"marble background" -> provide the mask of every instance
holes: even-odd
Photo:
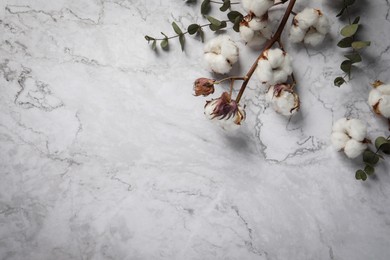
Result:
[[[302,104],[300,113],[291,119],[279,116],[264,103],[264,89],[253,79],[243,99],[248,115],[246,122],[238,132],[227,133],[205,119],[203,113],[205,98],[192,96],[192,83],[195,78],[210,75],[202,66],[202,42],[192,37],[187,37],[186,50],[182,53],[177,41],[172,41],[169,52],[151,50],[144,38],[145,33],[157,37],[161,31],[172,34],[171,22],[176,21],[182,28],[193,22],[206,22],[199,14],[199,4],[187,4],[181,0],[0,0],[0,259],[256,259],[283,260],[287,259],[388,260],[390,255],[390,161],[380,163],[375,176],[364,183],[354,180],[354,172],[362,166],[361,159],[349,160],[332,149],[329,138],[332,122],[343,116],[360,118],[368,123],[370,138],[387,134],[386,122],[372,113],[366,101],[371,82],[376,79],[389,82],[390,44],[387,33],[390,29],[388,0],[360,1],[365,8],[357,11],[362,17],[364,37],[373,41],[372,45],[364,54],[364,63],[354,70],[352,82],[340,88],[333,87],[333,79],[340,74],[339,66],[343,52],[335,48],[342,23],[334,17],[336,10],[333,1],[312,1],[311,6],[320,8],[331,17],[332,31],[326,42],[317,48],[285,44],[293,59]],[[234,74],[245,74],[259,51],[248,49],[240,41],[241,57]],[[281,16],[282,10],[278,8],[270,13],[274,20]],[[311,1],[299,0],[295,10],[299,10]],[[239,41],[239,35],[229,31],[233,39]],[[216,91],[219,95],[228,86],[223,86]],[[214,36],[207,32],[207,40]]]

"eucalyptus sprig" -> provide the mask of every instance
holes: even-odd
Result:
[[[375,167],[379,161],[380,159],[384,159],[383,155],[381,153],[388,155],[390,155],[390,134],[387,138],[382,136],[376,138],[375,143],[376,151],[374,152],[371,150],[366,150],[363,154],[363,161],[365,165],[364,169],[360,169],[356,171],[355,175],[355,179],[365,181],[367,178],[367,176],[372,176],[375,172]]]
[[[343,6],[341,10],[337,15],[337,17],[341,17],[344,14],[348,16],[348,24],[341,29],[340,34],[344,37],[336,45],[341,48],[348,49],[348,54],[344,55],[347,59],[343,61],[340,66],[341,70],[345,73],[343,76],[336,77],[334,81],[335,86],[339,87],[347,81],[345,79],[348,75],[348,79],[352,78],[351,77],[351,72],[353,65],[362,62],[362,57],[360,51],[366,47],[370,46],[371,41],[356,40],[356,35],[361,26],[359,25],[360,19],[359,15],[352,22],[351,20],[348,8],[354,4],[356,0],[343,0]]]

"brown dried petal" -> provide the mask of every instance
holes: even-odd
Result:
[[[193,95],[197,96],[201,95],[206,96],[211,94],[214,93],[214,84],[215,80],[206,78],[198,78],[194,83],[194,90],[195,94]]]

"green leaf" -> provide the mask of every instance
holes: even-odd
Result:
[[[223,3],[224,4],[220,7],[220,11],[224,12],[230,8],[231,6],[231,1],[229,0],[224,0]]]
[[[243,17],[244,17],[240,12],[236,11],[232,11],[228,13],[227,16],[230,22],[231,21],[233,23],[237,22],[236,21],[236,18],[239,17],[240,17],[240,22]]]
[[[180,35],[183,34],[183,33],[179,27],[175,22],[172,22],[172,26],[176,34]]]
[[[357,63],[362,61],[362,58],[359,53],[354,53],[345,55],[343,55],[353,63]]]
[[[353,36],[356,32],[359,26],[358,24],[350,24],[352,25],[347,25],[342,28],[340,34],[341,32],[341,35],[345,37],[349,37]]]
[[[363,156],[363,161],[368,164],[372,166],[376,165],[378,162],[380,157],[375,153],[369,150],[365,150],[367,151],[364,151]]]
[[[184,33],[183,35],[182,33],[179,37],[179,41],[181,46],[181,50],[184,51],[185,39]]]
[[[345,10],[346,10],[345,6],[344,8],[342,8],[340,12],[335,16],[338,17],[342,16]]]
[[[206,16],[207,19],[211,24],[212,25],[216,27],[222,26],[221,25],[221,21],[220,21],[217,19],[211,16]]]
[[[153,40],[152,47],[153,50],[157,49],[156,48],[156,40]]]
[[[337,77],[336,79],[335,77],[334,84],[335,86],[340,87],[343,83],[344,85],[345,81],[343,77]]]
[[[341,70],[342,70],[348,74],[349,76],[351,71],[352,66],[352,62],[349,60],[344,60],[341,64],[340,66]]]
[[[387,138],[381,136],[381,137],[376,138],[375,143],[375,147],[380,150],[384,153],[386,154],[390,154],[390,141],[386,139]]]
[[[364,170],[367,175],[371,175],[374,174],[375,170],[375,168],[369,165],[366,165],[364,169]]]
[[[190,25],[189,25],[187,30],[190,35],[192,35],[198,32],[198,31],[200,27],[198,24],[192,24]]]
[[[360,20],[360,16],[359,16],[357,17],[356,17],[352,23],[354,24],[358,24]]]
[[[337,46],[341,48],[346,48],[351,47],[353,41],[352,37],[347,37],[345,38],[344,38],[338,42]]]
[[[199,33],[202,43],[204,42],[204,32],[202,28],[199,28]]]
[[[154,38],[147,35],[146,34],[145,38],[148,42],[152,40],[154,40]]]
[[[168,39],[166,38],[163,40],[162,40],[160,44],[161,48],[163,48],[165,51],[168,47]]]
[[[370,46],[371,42],[369,41],[354,41],[356,42],[352,42],[351,47],[352,45],[352,48],[356,49],[356,50],[364,48]]]
[[[206,15],[208,12],[209,14],[210,8],[211,10],[210,0],[204,0],[201,5],[201,14]]]
[[[362,170],[361,171],[360,169],[356,171],[355,178],[358,180],[366,180],[367,178],[367,177],[366,173]]]
[[[236,18],[234,22],[233,30],[237,32],[239,32],[240,24],[240,23],[242,19],[243,18],[239,16],[237,17]]]

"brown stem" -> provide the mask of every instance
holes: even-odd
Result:
[[[214,84],[219,84],[227,80],[245,80],[245,77],[235,76],[230,77],[224,78],[218,81],[215,81]]]
[[[245,90],[248,83],[254,72],[257,67],[258,61],[261,57],[265,51],[272,47],[274,43],[280,40],[281,35],[287,22],[291,12],[296,2],[296,0],[290,0],[289,4],[283,17],[276,32],[273,36],[272,38],[267,41],[263,50],[258,57],[248,72],[245,77],[246,78],[243,83],[239,92],[236,99],[236,101],[238,104]]]

